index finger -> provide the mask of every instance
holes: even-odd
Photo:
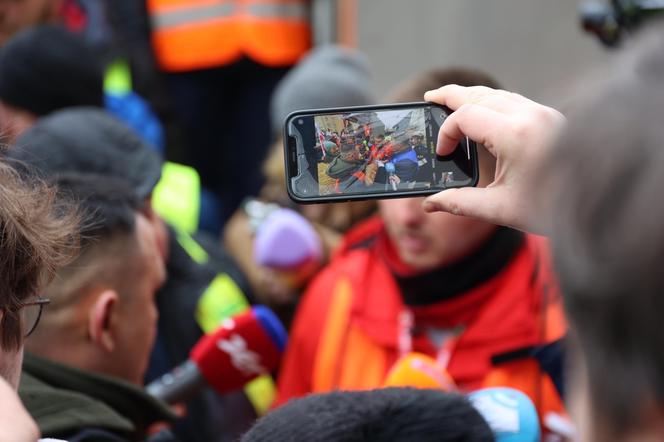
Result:
[[[517,104],[522,104],[529,100],[517,94],[503,90],[490,88],[485,86],[461,86],[454,84],[449,84],[438,89],[426,92],[424,96],[425,101],[429,101],[444,105],[453,110],[458,110],[463,104],[485,104],[489,107],[495,110],[504,111]]]
[[[475,142],[484,145],[491,154],[496,156],[495,147],[498,140],[497,139],[508,124],[507,117],[503,114],[482,106],[471,104],[466,104],[450,115],[443,123],[439,132],[436,153],[443,156],[451,154],[455,149],[460,141],[466,136]]]

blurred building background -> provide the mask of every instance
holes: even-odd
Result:
[[[395,84],[409,74],[426,68],[459,65],[480,68],[492,74],[508,89],[520,92],[531,98],[554,104],[561,91],[579,74],[609,57],[608,51],[599,44],[595,37],[584,33],[579,24],[577,0],[356,0],[356,18],[350,11],[340,15],[341,21],[356,22],[355,35],[339,35],[340,39],[355,40],[357,47],[367,53],[374,67],[376,91],[381,97]]]

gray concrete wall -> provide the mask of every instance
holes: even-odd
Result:
[[[491,72],[507,89],[521,92],[531,98],[554,102],[558,92],[589,67],[608,58],[608,53],[592,36],[583,33],[579,26],[578,0],[357,0],[358,14],[357,44],[359,48],[368,54],[375,70],[376,90],[382,97],[393,85],[410,74],[426,68],[456,65],[475,67]]]

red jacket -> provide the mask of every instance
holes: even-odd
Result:
[[[308,393],[336,389],[364,389],[381,387],[386,374],[399,356],[400,316],[404,310],[412,311],[415,326],[450,330],[464,328],[452,349],[447,370],[461,390],[466,391],[489,386],[504,386],[518,388],[529,394],[541,411],[562,411],[562,404],[552,384],[531,358],[510,358],[509,354],[521,354],[522,350],[558,339],[565,333],[565,326],[560,303],[550,269],[546,243],[542,238],[527,235],[507,263],[492,277],[459,295],[426,306],[409,307],[404,304],[396,279],[386,261],[390,246],[381,221],[374,217],[347,234],[343,245],[331,262],[310,284],[298,308],[278,383],[277,405]],[[438,351],[425,332],[412,336],[412,350],[436,357]]]

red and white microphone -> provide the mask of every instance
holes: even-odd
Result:
[[[201,338],[191,351],[189,359],[171,371],[148,385],[146,389],[149,394],[165,402],[172,404],[184,402],[197,394],[206,386],[210,386],[222,394],[242,388],[246,384],[257,377],[269,373],[278,367],[286,342],[287,334],[282,324],[270,309],[262,306],[256,306],[246,312],[223,321],[221,325],[216,331]]]

